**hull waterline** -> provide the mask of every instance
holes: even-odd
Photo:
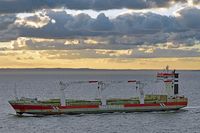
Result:
[[[123,112],[140,112],[157,111],[161,111],[178,110],[187,106],[187,100],[182,100],[184,101],[176,102],[168,102],[162,103],[134,104],[114,105],[104,105],[106,106],[98,105],[80,105],[66,106],[54,105],[50,105],[30,104],[19,104],[10,102],[10,103],[15,110],[17,114],[26,114],[45,115],[49,115],[68,114],[75,114],[88,113],[86,114],[93,113],[93,114],[100,113],[104,113]]]

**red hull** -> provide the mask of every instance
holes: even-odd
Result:
[[[11,104],[18,114],[28,113],[29,114],[62,114],[81,113],[95,113],[114,112],[128,112],[147,111],[161,111],[170,110],[176,110],[187,106],[187,101],[185,102],[170,102],[150,104],[133,104],[115,105],[108,105],[104,106],[98,105],[82,105],[64,106],[45,105],[29,104]]]

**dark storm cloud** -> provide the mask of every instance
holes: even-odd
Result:
[[[10,24],[11,26],[14,22],[16,18],[16,16],[14,15],[0,15],[0,29],[3,30],[7,29],[9,26]]]
[[[99,14],[95,20],[89,16],[85,14],[81,14],[74,16],[67,14],[63,11],[57,12],[49,10],[45,14],[50,20],[54,20],[54,23],[50,22],[44,26],[40,28],[29,27],[22,25],[18,25],[21,36],[28,37],[52,38],[59,39],[74,37],[100,36],[104,37],[111,36],[123,36],[123,35],[134,36],[136,41],[132,44],[141,43],[147,40],[147,43],[154,43],[152,44],[166,42],[168,38],[173,33],[180,33],[180,36],[173,34],[173,37],[177,36],[177,37],[181,38],[181,33],[192,31],[197,32],[198,28],[198,21],[200,21],[199,13],[200,15],[200,10],[196,8],[187,8],[180,12],[180,17],[163,16],[158,14],[150,13],[137,13],[121,15],[114,19],[110,19],[103,14]],[[110,43],[116,43],[116,38],[114,37],[113,42],[111,37]],[[136,38],[144,38],[142,40]],[[193,25],[195,28],[191,29]],[[198,33],[196,37],[198,39]],[[185,38],[185,34],[183,37]]]
[[[139,34],[151,34],[159,32],[174,32],[182,30],[182,26],[181,28],[178,22],[177,22],[175,17],[169,17],[156,14],[152,13],[136,13],[132,14],[122,15],[116,18],[113,22],[115,24],[116,30],[117,31],[120,33]]]
[[[200,30],[200,9],[194,8],[186,8],[184,9],[179,12],[180,16],[180,17],[177,18],[180,23],[187,28],[196,29]]]
[[[75,16],[68,14],[64,11],[56,11],[48,10],[25,17],[20,18],[10,14],[6,16],[1,14],[0,18],[1,22],[0,39],[8,40],[15,38],[18,40],[11,42],[12,47],[7,47],[0,49],[0,51],[6,51],[11,50],[15,51],[20,50],[24,50],[39,51],[42,56],[44,53],[46,58],[53,59],[69,59],[92,58],[146,58],[169,57],[200,57],[199,47],[198,47],[200,40],[200,27],[198,23],[200,23],[200,9],[188,7],[179,11],[177,16],[164,16],[152,13],[137,13],[121,15],[113,19],[110,19],[101,13],[95,19],[86,14],[80,14]],[[93,44],[90,44],[87,40],[92,40],[97,41]],[[73,42],[75,39],[76,43]],[[26,38],[19,38],[24,37]]]
[[[14,23],[16,19],[16,15],[12,14],[7,14],[9,15],[0,15],[0,41],[9,41],[9,40],[17,38],[19,36],[18,33],[16,25],[14,25]]]
[[[31,37],[53,39],[64,39],[75,38],[96,37],[104,38],[103,42],[104,41],[111,45],[137,45],[148,44],[146,45],[161,43],[169,42],[178,43],[188,43],[189,46],[200,40],[200,9],[190,7],[179,11],[180,16],[163,16],[158,14],[150,13],[139,13],[127,14],[121,15],[114,19],[110,19],[102,13],[98,15],[95,19],[86,14],[81,14],[74,16],[68,14],[64,11],[57,11],[47,10],[33,16],[28,16],[24,18],[18,18],[14,15],[0,15],[0,41],[7,41],[21,37]]]
[[[0,13],[15,13],[26,12],[30,12],[43,9],[47,9],[58,8],[62,7],[70,9],[75,9],[81,10],[85,9],[100,10],[119,9],[125,8],[134,9],[141,9],[159,7],[166,7],[172,4],[171,2],[182,2],[184,3],[188,1],[186,0],[0,0]],[[197,1],[194,3],[198,3],[198,0],[194,0]]]
[[[99,16],[95,19],[94,19],[89,16],[85,14],[80,14],[76,16],[74,16],[67,14],[63,11],[59,12],[49,11],[46,14],[50,19],[55,21],[55,23],[51,22],[41,28],[36,29],[36,28],[29,27],[25,26],[21,26],[20,29],[21,36],[32,37],[51,38],[65,38],[69,37],[88,36],[100,36],[111,35],[115,34],[116,30],[115,32],[114,29],[113,24],[110,19],[103,14],[97,15]]]

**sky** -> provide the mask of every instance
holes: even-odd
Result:
[[[161,69],[168,65],[172,68],[175,69],[200,70],[200,0],[0,0],[0,68],[80,68],[103,69]]]

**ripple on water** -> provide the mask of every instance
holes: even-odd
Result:
[[[152,71],[130,71],[125,74],[120,72],[114,73],[104,72],[103,74],[91,73],[80,74],[77,72],[73,76],[73,72],[70,72],[70,77],[67,72],[63,72],[61,75],[57,74],[41,74],[39,75],[35,74],[32,76],[31,74],[27,75],[12,74],[10,75],[0,75],[0,106],[1,104],[0,113],[0,133],[48,133],[95,133],[146,133],[144,132],[152,133],[194,133],[200,131],[200,105],[199,107],[200,99],[200,91],[197,91],[200,86],[199,82],[200,80],[200,72],[184,71],[181,72],[181,77],[180,81],[182,84],[182,91],[189,99],[189,106],[184,109],[177,111],[153,112],[124,113],[91,114],[69,115],[61,115],[38,117],[32,117],[28,116],[24,117],[18,117],[14,115],[14,111],[8,103],[7,101],[13,97],[13,91],[12,89],[15,82],[17,82],[18,88],[20,95],[34,97],[39,97],[50,98],[58,96],[58,94],[55,90],[57,81],[60,80],[75,79],[73,80],[82,79],[86,80],[89,79],[114,79],[118,80],[125,79],[134,79],[138,78],[143,79],[151,78],[156,73]],[[69,96],[72,91],[68,91]]]

